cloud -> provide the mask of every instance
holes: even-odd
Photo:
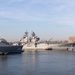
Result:
[[[60,25],[75,25],[75,18],[73,19],[68,19],[62,18],[64,19],[60,19],[55,22],[58,23]]]
[[[0,17],[12,19],[22,21],[46,21],[54,23],[52,22],[54,22],[61,25],[61,24],[68,25],[75,25],[75,21],[74,23],[75,19],[75,13],[74,15],[75,11],[74,8],[75,10],[75,0],[27,0],[29,1],[25,0],[9,0],[9,1],[11,5],[11,2],[13,6],[11,6],[11,8],[9,4],[9,7],[2,7],[4,9],[0,10]],[[22,2],[24,3],[19,5],[19,6],[15,7],[13,4],[13,3],[17,3],[18,2]],[[26,4],[26,1],[30,3],[28,4]],[[41,4],[41,6],[38,5]],[[37,7],[36,5],[37,3]],[[20,6],[20,8],[18,7]]]
[[[9,2],[10,4],[18,2],[23,2],[25,0],[9,0]]]
[[[53,23],[53,24],[66,25],[75,25],[75,15],[72,14],[71,16],[69,13],[69,17],[67,14],[67,16],[63,15],[65,16],[60,16],[56,17],[58,16],[55,17],[55,16],[51,18],[46,17],[49,15],[46,15],[46,16],[39,14],[41,15],[38,14],[37,16],[35,15],[32,16],[27,14],[28,13],[22,12],[16,12],[12,13],[14,12],[1,11],[0,13],[0,17],[11,19],[22,21],[39,21],[37,22],[41,21],[44,22],[42,21],[47,22],[51,24]],[[4,21],[6,24],[8,21]],[[0,23],[3,23],[3,20],[2,22]],[[38,17],[38,15],[39,15],[39,16]]]
[[[24,12],[18,12],[20,11],[14,12],[2,11],[0,11],[0,17],[12,19],[19,20],[23,21],[21,20],[25,21],[26,20],[40,20],[40,18],[38,17],[29,15]]]

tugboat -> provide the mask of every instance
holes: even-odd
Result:
[[[0,38],[0,54],[6,54],[15,53],[19,53],[23,52],[22,49],[22,45],[19,45],[15,46],[17,45],[14,46],[12,45],[4,39],[2,38]]]

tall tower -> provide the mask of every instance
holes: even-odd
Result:
[[[21,38],[21,43],[27,43],[28,41],[28,32],[26,31],[22,39]]]

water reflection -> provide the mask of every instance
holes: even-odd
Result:
[[[23,54],[11,55],[0,56],[0,75],[75,75],[75,70],[74,72],[75,68],[75,52],[63,51],[34,51],[36,52],[31,51],[29,52],[24,52]]]

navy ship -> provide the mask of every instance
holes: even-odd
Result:
[[[23,44],[23,50],[28,50],[26,51],[30,50],[34,50],[32,51],[39,50],[71,50],[72,51],[75,45],[75,42],[69,43],[70,42],[66,43],[49,43],[40,41],[40,38],[37,36],[36,36],[35,32],[32,32],[30,37],[28,36],[28,32],[26,31],[24,35],[21,40],[20,39],[22,46]]]
[[[23,44],[23,50],[28,50],[26,51],[30,50],[34,50],[32,51],[39,50],[43,50],[48,49],[52,50],[46,42],[41,42],[40,38],[35,34],[36,33],[32,31],[32,32],[30,36],[28,36],[28,32],[26,31],[24,35],[21,39],[21,41],[20,39],[22,46]]]
[[[14,46],[5,40],[6,39],[0,38],[0,54],[6,54],[15,53],[19,53],[23,52],[22,49],[22,45],[16,45]]]

